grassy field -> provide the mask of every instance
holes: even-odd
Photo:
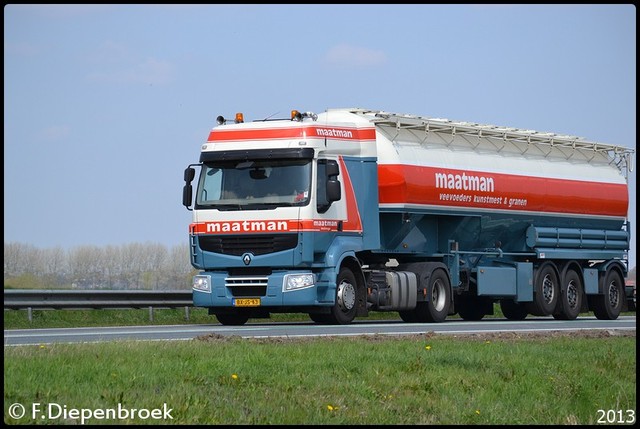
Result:
[[[299,339],[247,339],[209,335],[186,341],[38,345],[4,348],[4,384],[5,424],[312,424],[361,425],[471,424],[475,425],[630,424],[635,421],[636,399],[636,331],[614,334],[607,332],[584,333],[506,334],[459,336],[437,335]],[[92,310],[34,311],[31,323],[23,311],[4,311],[5,329],[58,327],[204,323],[218,323],[202,309],[191,309],[188,321],[184,309],[155,310],[153,323],[147,310]],[[310,321],[306,314],[274,314],[271,321]],[[397,313],[372,313],[372,320],[399,319]]]
[[[634,331],[632,337],[575,338],[564,336],[491,338],[481,337],[456,338],[451,336],[326,338],[310,340],[259,340],[212,336],[177,342],[126,342],[4,347],[4,386],[5,424],[121,423],[126,424],[432,424],[587,424],[632,422],[627,410],[636,410],[636,344]],[[16,403],[26,408],[26,415],[14,419],[16,407]],[[620,421],[606,421],[607,413]]]

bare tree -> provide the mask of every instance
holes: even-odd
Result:
[[[33,262],[33,254],[37,250],[34,246],[26,244],[14,242],[4,242],[4,279],[15,277],[28,273],[33,273],[33,268],[31,265]]]
[[[121,281],[123,277],[123,271],[124,267],[120,264],[121,260],[121,248],[118,246],[107,246],[104,252],[104,258],[103,263],[105,287],[109,289],[117,288],[121,288],[123,285]]]
[[[196,270],[191,266],[189,256],[189,245],[187,244],[173,246],[170,251],[167,261],[163,269],[167,283],[167,289],[191,289],[191,278],[195,273]]]
[[[96,246],[80,246],[69,251],[69,268],[73,284],[81,288],[98,288],[102,287],[104,278],[103,271],[104,250]]]
[[[163,281],[163,277],[162,268],[168,256],[167,248],[158,243],[146,243],[144,247],[144,253],[143,257],[144,263],[143,269],[144,273],[144,280],[143,284],[145,289],[161,289],[160,283]]]
[[[43,249],[42,260],[43,258],[43,279],[45,283],[54,286],[61,286],[67,283],[68,279],[68,266],[66,253],[62,247],[58,246],[50,249]]]
[[[71,284],[77,288],[151,289],[163,290],[176,289],[191,289],[191,278],[197,271],[191,266],[189,258],[189,247],[187,243],[167,248],[159,243],[133,243],[120,246],[107,246],[103,248],[88,245],[76,247],[66,251],[60,247],[41,249],[31,245],[13,242],[4,243],[4,277],[6,286],[8,280],[13,280],[12,287],[38,287],[43,286],[53,288]]]

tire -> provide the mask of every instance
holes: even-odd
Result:
[[[328,315],[323,313],[309,313],[309,317],[310,317],[312,321],[318,324],[327,324],[328,322]]]
[[[226,325],[237,326],[244,325],[248,321],[249,317],[248,315],[239,313],[222,313],[220,314],[216,314],[216,317],[221,324]]]
[[[419,290],[426,287],[429,301],[419,301],[414,309],[398,311],[402,320],[407,323],[439,323],[445,320],[451,306],[452,299],[450,283],[446,271],[442,268],[437,268],[433,269],[431,263],[416,262],[412,263],[405,263],[398,266],[398,271],[410,271],[415,273],[419,280]]]
[[[402,310],[398,312],[401,319],[406,323],[414,323],[418,322],[415,312],[415,308],[414,310]]]
[[[544,264],[537,268],[534,278],[534,286],[533,301],[530,305],[529,313],[539,316],[547,316],[553,314],[558,304],[560,293],[559,281],[556,272],[554,264],[549,262]]]
[[[483,303],[480,297],[475,300],[468,297],[458,296],[455,301],[458,313],[463,320],[472,321],[479,321],[486,315],[483,307],[484,301]]]
[[[624,287],[624,283],[620,274],[617,270],[611,269],[606,273],[605,280],[603,287],[603,295],[594,295],[592,299],[593,305],[592,309],[597,319],[604,320],[614,320],[618,318],[622,310],[624,300],[626,299]]]
[[[579,274],[574,269],[568,269],[565,274],[562,283],[558,305],[558,307],[553,315],[555,319],[562,320],[573,320],[577,318],[581,310],[583,298],[583,285]]]
[[[357,310],[358,286],[355,276],[350,269],[344,267],[340,269],[336,284],[336,296],[335,303],[331,309],[330,314],[322,315],[318,320],[325,320],[323,316],[326,316],[326,321],[321,323],[336,324],[343,325],[351,323],[355,318]]]
[[[419,302],[415,309],[415,313],[418,322],[429,323],[439,323],[444,321],[447,317],[451,302],[451,289],[449,280],[444,270],[440,269],[435,269],[430,276],[427,290],[429,301],[423,302]]]
[[[527,317],[528,313],[527,305],[525,303],[521,303],[517,302],[512,299],[501,299],[500,302],[500,307],[503,314],[508,320],[523,320]]]

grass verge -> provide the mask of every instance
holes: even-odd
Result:
[[[219,320],[214,316],[208,314],[206,309],[200,308],[189,308],[188,314],[183,307],[173,309],[154,309],[151,318],[149,309],[106,309],[84,310],[32,310],[32,321],[29,320],[27,310],[4,310],[4,329],[68,328],[75,327],[110,326],[124,326],[184,324],[217,324]],[[311,322],[308,314],[283,314],[273,313],[270,319],[250,319],[250,322],[296,322],[300,321]],[[401,320],[397,312],[371,312],[369,316],[357,320]],[[485,319],[494,318],[504,318],[499,306],[497,303],[494,307],[494,314],[485,316]],[[592,312],[580,314],[581,317],[593,316]],[[447,317],[447,320],[459,319],[458,315]],[[636,311],[621,314],[636,316]]]
[[[4,386],[5,424],[34,424],[112,423],[126,424],[412,424],[598,424],[603,409],[628,420],[627,410],[636,410],[636,348],[634,331],[632,337],[606,335],[599,338],[577,338],[564,335],[530,338],[517,336],[484,338],[443,336],[326,338],[310,340],[264,340],[233,337],[206,336],[187,341],[167,342],[125,342],[4,347]],[[12,419],[9,408],[16,403],[25,407],[26,415],[19,419]],[[151,410],[160,410],[155,419]]]

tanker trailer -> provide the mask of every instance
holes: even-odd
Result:
[[[634,150],[559,134],[362,109],[330,109],[319,115],[292,110],[290,118],[246,122],[240,113],[231,124],[221,115],[202,148],[199,162],[186,168],[183,204],[194,213],[190,229],[191,264],[202,271],[193,278],[194,305],[208,308],[223,324],[244,324],[249,318],[266,317],[275,312],[305,312],[317,323],[345,324],[372,311],[397,311],[405,322],[441,322],[454,313],[470,321],[492,314],[496,302],[507,319],[523,319],[529,315],[574,319],[582,312],[591,311],[600,319],[614,319],[630,305],[632,290],[625,290],[630,234],[627,181]],[[201,169],[193,202],[192,184],[196,168]]]

